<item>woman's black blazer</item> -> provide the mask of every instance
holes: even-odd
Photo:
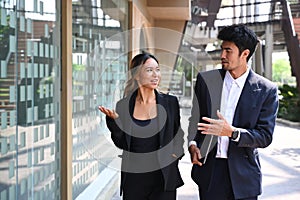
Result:
[[[158,111],[157,115],[159,124],[159,148],[156,153],[163,176],[164,180],[164,187],[165,191],[173,191],[184,184],[179,171],[178,164],[179,159],[181,159],[184,154],[183,143],[184,145],[184,133],[180,124],[180,112],[178,100],[176,97],[171,95],[160,93],[155,90],[156,100]],[[121,186],[121,194],[126,177],[126,162],[132,154],[130,153],[131,129],[134,123],[132,119],[137,91],[136,91],[117,102],[116,111],[120,116],[115,120],[106,116],[106,122],[111,134],[112,140],[117,147],[123,150],[122,159]]]

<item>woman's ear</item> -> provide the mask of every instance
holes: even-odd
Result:
[[[139,76],[135,76],[133,79],[136,81],[139,81]]]
[[[136,69],[135,75],[134,73],[133,79],[137,81],[138,83],[140,79],[139,77],[140,75],[139,76],[140,72],[140,69],[138,69],[137,71]]]

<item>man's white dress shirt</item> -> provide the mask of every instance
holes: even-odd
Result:
[[[247,71],[241,76],[236,79],[233,78],[227,70],[224,79],[222,93],[220,111],[223,116],[230,125],[232,125],[233,120],[236,107],[241,94],[243,88],[247,77],[249,73],[249,68],[247,68]],[[229,137],[225,136],[219,136],[217,146],[218,144],[216,157],[221,158],[227,158],[227,154],[229,141]],[[238,141],[239,138],[238,138],[234,141]]]

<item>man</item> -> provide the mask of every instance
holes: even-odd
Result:
[[[193,101],[192,114],[189,120],[189,151],[193,165],[192,172],[192,179],[198,184],[200,200],[225,200],[230,199],[256,200],[262,191],[261,186],[261,181],[262,177],[259,158],[257,148],[265,148],[272,142],[272,138],[278,107],[277,85],[252,71],[248,65],[249,60],[255,51],[258,40],[254,32],[243,25],[234,25],[223,28],[218,35],[218,39],[222,40],[221,49],[221,55],[222,69],[198,73],[195,89],[195,95]]]

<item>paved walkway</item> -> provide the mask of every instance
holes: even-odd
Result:
[[[263,193],[259,198],[259,200],[300,200],[300,127],[290,127],[285,124],[277,123],[275,130],[272,144],[268,147],[264,149],[259,149],[263,178]],[[188,151],[180,162],[179,167],[185,183],[186,184],[178,189],[178,200],[199,200],[197,186],[190,178],[191,166]],[[182,126],[186,131],[186,124],[188,119],[187,115],[182,114]]]
[[[263,174],[263,193],[260,199],[267,200],[300,200],[300,128],[291,128],[281,124],[277,124],[274,134],[274,139],[272,143],[269,147],[260,150],[261,162]]]

